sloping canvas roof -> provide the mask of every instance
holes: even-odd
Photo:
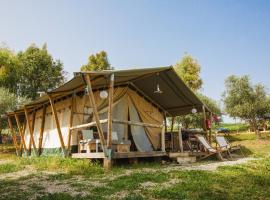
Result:
[[[54,94],[60,94],[67,95],[72,94],[74,90],[81,91],[85,87],[85,83],[82,74],[90,74],[93,89],[100,89],[108,87],[108,76],[113,73],[115,78],[115,86],[124,85],[128,85],[132,87],[138,91],[143,95],[169,114],[173,116],[182,115],[190,113],[192,108],[196,108],[199,112],[203,110],[202,109],[203,104],[198,98],[184,83],[174,70],[170,65],[169,67],[149,68],[140,69],[118,70],[93,71],[79,72],[74,73],[74,77],[69,81],[63,85],[49,92],[49,93]],[[26,106],[32,106],[45,103],[49,101],[47,95],[44,95]],[[163,93],[153,93],[156,89],[157,85],[158,84]],[[206,108],[207,112],[210,110]]]

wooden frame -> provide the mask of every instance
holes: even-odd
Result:
[[[40,156],[42,148],[43,137],[45,124],[46,112],[47,108],[46,105],[43,105],[42,116],[41,126],[39,134],[39,138],[38,149],[38,153]]]
[[[113,106],[113,101],[114,85],[114,74],[111,74],[110,77],[109,89],[108,106],[108,124],[107,135],[108,133],[107,140],[107,148],[110,149],[111,149],[112,145],[112,122]]]
[[[22,130],[22,128],[19,120],[19,117],[18,116],[15,112],[15,118],[17,125],[19,133],[20,133],[21,141],[22,144],[24,149],[27,151],[28,151],[25,141],[24,135],[25,129],[25,124]]]
[[[12,123],[10,116],[8,116],[8,121],[9,127],[12,133],[13,143],[15,147],[16,151],[17,153],[18,151],[18,145],[17,141],[16,134],[14,131]]]
[[[104,135],[102,130],[98,113],[94,96],[91,84],[90,78],[88,74],[84,74],[84,76],[86,83],[88,92],[89,102],[90,100],[90,105],[92,105],[93,109],[93,113],[97,128],[102,148],[104,153],[105,153],[106,149],[105,144],[105,140]]]
[[[72,128],[71,130],[70,127],[72,127],[73,123],[74,109],[74,104],[76,96],[76,95],[77,94],[73,93],[71,101],[70,116],[69,125],[68,136],[68,140],[67,149],[68,153],[70,153],[71,141]]]
[[[52,113],[56,124],[57,130],[57,131],[61,145],[61,147],[66,157],[65,145],[63,139],[61,128],[59,122],[58,115],[57,117],[57,112],[55,106],[54,101],[50,95],[48,94],[49,99],[52,110]]]
[[[33,135],[34,126],[33,126],[32,128],[32,125],[33,125],[35,125],[34,124],[35,120],[35,112],[33,113],[33,117],[32,124],[31,126],[30,120],[29,115],[26,105],[24,108],[25,114],[26,119],[29,131],[30,137],[30,139],[28,148],[29,154],[31,151],[31,146],[33,145],[34,150],[36,153],[36,146]]]

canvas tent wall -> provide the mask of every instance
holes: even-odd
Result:
[[[159,109],[139,95],[137,92],[127,87],[119,87],[115,89],[114,96],[113,119],[129,121],[128,119],[135,122],[144,122],[162,125],[164,119],[162,114]],[[151,151],[160,149],[161,133],[161,128],[153,128],[134,126],[131,125],[131,133],[138,151]],[[59,140],[55,123],[52,114],[51,108],[47,107],[46,111],[44,133],[43,132],[42,148],[44,153],[51,152],[57,152],[61,151],[61,144]],[[64,145],[68,143],[69,120],[71,112],[71,97],[56,103],[55,104],[59,120],[64,141]],[[79,114],[75,114],[73,120],[73,126],[91,122],[93,119],[89,119],[89,117],[92,113],[92,109],[87,99],[86,94],[82,96],[76,96],[74,113],[81,113]],[[33,131],[35,143],[38,144],[41,125],[42,108],[31,114],[30,115],[30,124],[33,120],[33,116],[35,116],[34,131]],[[98,90],[94,94],[98,108],[100,119],[107,119],[108,106],[106,100],[100,98]],[[122,139],[127,138],[127,131],[128,129],[126,124],[119,124],[113,123],[113,130],[118,134],[118,138]],[[71,145],[75,151],[78,144],[78,131],[72,131]],[[30,136],[29,128],[26,126],[25,137],[26,145],[29,146]],[[107,132],[107,124],[102,125],[103,132]]]

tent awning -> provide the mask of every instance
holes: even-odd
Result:
[[[184,83],[176,73],[172,66],[167,67],[151,68],[138,69],[93,71],[78,72],[74,73],[74,78],[63,85],[49,92],[51,94],[57,94],[70,95],[76,90],[84,90],[85,84],[82,74],[89,74],[91,79],[93,89],[104,89],[108,87],[108,76],[113,73],[115,78],[115,86],[128,85],[138,91],[144,96],[153,102],[163,110],[172,116],[176,116],[191,113],[191,108],[196,108],[198,112],[202,111],[203,103],[199,99]],[[48,95],[45,95],[28,104],[29,107],[43,104],[49,102]],[[162,93],[155,93],[158,84]],[[207,107],[205,111],[210,111]]]

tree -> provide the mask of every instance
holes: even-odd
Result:
[[[18,97],[13,93],[9,92],[9,90],[5,88],[1,87],[0,88],[0,127],[0,145],[2,142],[2,130],[6,128],[7,128],[7,119],[4,118],[5,113],[9,111],[12,111],[29,102],[30,100],[24,97]]]
[[[202,113],[197,113],[195,114],[189,114],[184,116],[180,116],[176,118],[176,121],[179,125],[180,123],[184,126],[183,127],[187,129],[191,127],[195,128],[202,127],[203,124],[202,124],[204,120],[203,115]],[[215,114],[217,115],[221,115],[221,110],[216,101],[200,93],[195,94],[199,97],[199,98],[204,104],[206,106]],[[210,118],[210,116],[207,117]]]
[[[60,60],[54,60],[48,52],[45,44],[42,48],[39,48],[34,45],[32,45],[24,51],[18,53],[18,59],[21,65],[19,72],[18,71],[19,77],[19,82],[17,90],[20,91],[17,93],[22,96],[26,96],[32,99],[38,98],[38,92],[46,92],[57,87],[63,83],[65,79],[65,73],[63,70],[63,66]]]
[[[238,77],[233,75],[228,77],[225,81],[225,87],[226,89],[223,95],[223,99],[225,106],[225,110],[230,116],[235,118],[237,117],[248,122],[255,131],[256,134],[259,135],[258,124],[260,120],[263,116],[269,112],[270,104],[270,100],[267,94],[266,90],[264,86],[260,84],[252,85],[248,76],[242,76]]]
[[[180,62],[177,63],[174,67],[177,73],[185,83],[188,87],[194,91],[198,91],[201,87],[203,83],[202,79],[200,77],[200,70],[201,68],[197,60],[193,58],[189,55],[185,55]]]
[[[219,114],[222,112],[216,102],[212,99],[202,94],[198,93],[198,91],[202,86],[203,82],[200,76],[200,72],[201,68],[197,60],[193,58],[189,55],[185,55],[174,67],[177,73],[188,87],[196,93],[197,95],[206,106],[213,112]],[[196,114],[190,114],[183,116],[176,117],[176,121],[178,124],[182,124],[185,128],[189,128],[191,126],[195,128],[197,127],[201,127],[202,125],[203,120],[203,116],[200,112]]]
[[[16,92],[19,75],[18,73],[20,64],[19,65],[19,61],[17,58],[16,54],[6,47],[0,47],[0,87],[10,88],[9,89],[10,91],[15,92]]]
[[[101,52],[89,56],[87,64],[82,66],[81,69],[81,71],[92,71],[109,70],[113,68],[111,67],[108,59],[107,54],[105,51],[101,51]]]

